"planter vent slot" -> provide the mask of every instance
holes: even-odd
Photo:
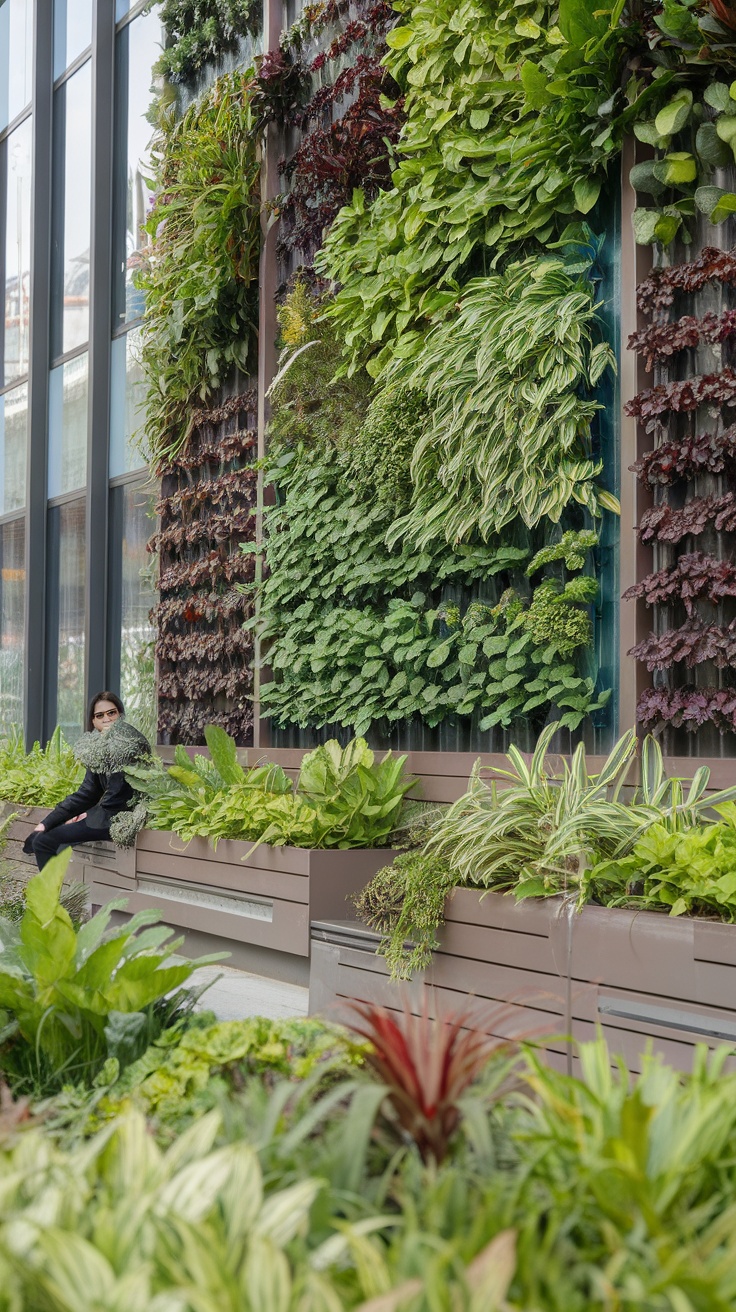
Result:
[[[736,1042],[736,1021],[683,1011],[680,1009],[610,997],[600,997],[598,1005],[601,1015],[636,1021],[646,1025],[651,1025],[700,1034],[708,1038]]]
[[[155,881],[138,879],[138,890],[141,894],[182,904],[268,922],[273,922],[273,904],[270,900],[251,897],[246,899],[217,892],[209,892],[180,884],[170,885]]]

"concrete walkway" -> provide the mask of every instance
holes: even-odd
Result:
[[[308,1012],[308,988],[256,975],[224,965],[212,965],[196,970],[191,979],[192,986],[198,987],[209,981],[214,981],[199,1000],[198,1009],[213,1011],[219,1020],[240,1020],[251,1016],[260,1015],[274,1020],[305,1017]]]

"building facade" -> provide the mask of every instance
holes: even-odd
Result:
[[[81,729],[86,693],[99,687],[118,687],[131,712],[147,730],[153,725],[154,677],[153,636],[148,616],[154,595],[147,554],[154,494],[140,446],[142,379],[138,360],[142,299],[134,284],[151,200],[148,183],[152,70],[163,46],[158,8],[125,0],[0,0],[0,281],[5,288],[0,343],[0,733],[24,724],[28,740],[48,736],[57,722],[72,740]]]

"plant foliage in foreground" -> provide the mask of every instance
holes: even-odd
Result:
[[[64,1082],[83,1079],[91,1081],[109,1056],[115,1056],[123,1064],[135,1058],[160,1030],[166,1015],[175,1011],[177,1001],[161,1006],[167,995],[185,983],[197,966],[220,959],[224,954],[173,964],[169,959],[184,939],[170,941],[173,930],[156,924],[161,914],[153,910],[140,912],[118,927],[109,926],[112,913],[125,907],[126,899],[110,902],[77,931],[60,900],[63,879],[71,853],[69,849],[53,859],[27,884],[24,915],[19,923],[0,919],[0,1067],[16,1086],[49,1092]]]

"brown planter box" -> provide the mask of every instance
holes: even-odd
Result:
[[[66,882],[83,882],[91,886],[99,873],[111,875],[121,882],[120,888],[132,888],[135,878],[135,854],[133,850],[117,850],[112,843],[101,842],[84,844],[75,848],[67,871]],[[10,829],[6,854],[11,860],[23,862],[35,869],[34,857],[22,853],[22,845],[30,832],[49,812],[49,808],[28,808],[8,803],[0,803],[0,817],[16,810],[18,817]]]
[[[222,840],[215,849],[207,839],[195,839],[186,844],[169,832],[144,830],[139,835],[134,853],[117,854],[136,858],[133,878],[120,868],[86,867],[94,901],[102,904],[125,893],[129,896],[128,910],[159,907],[166,922],[180,928],[308,958],[310,949],[309,927],[312,920],[350,914],[349,898],[365,886],[381,866],[391,862],[395,854],[387,849],[316,850],[287,847],[254,846],[249,842]]]
[[[613,1053],[622,1055],[631,1069],[637,1071],[648,1043],[678,1069],[689,1069],[695,1044],[736,1043],[736,926],[655,913],[588,907],[576,915],[560,898],[517,902],[508,896],[459,888],[448,902],[447,918],[431,968],[404,988],[389,979],[382,958],[375,956],[379,938],[355,922],[314,922],[309,1012],[327,1011],[339,1015],[346,999],[353,997],[399,1008],[407,995],[416,1007],[424,996],[433,1014],[471,1007],[481,1026],[492,1031],[491,1003],[511,1003],[511,1015],[503,1032],[545,1039],[544,1045],[555,1064],[573,1068],[578,1064],[565,1035],[579,1041],[593,1038],[600,1024]]]

